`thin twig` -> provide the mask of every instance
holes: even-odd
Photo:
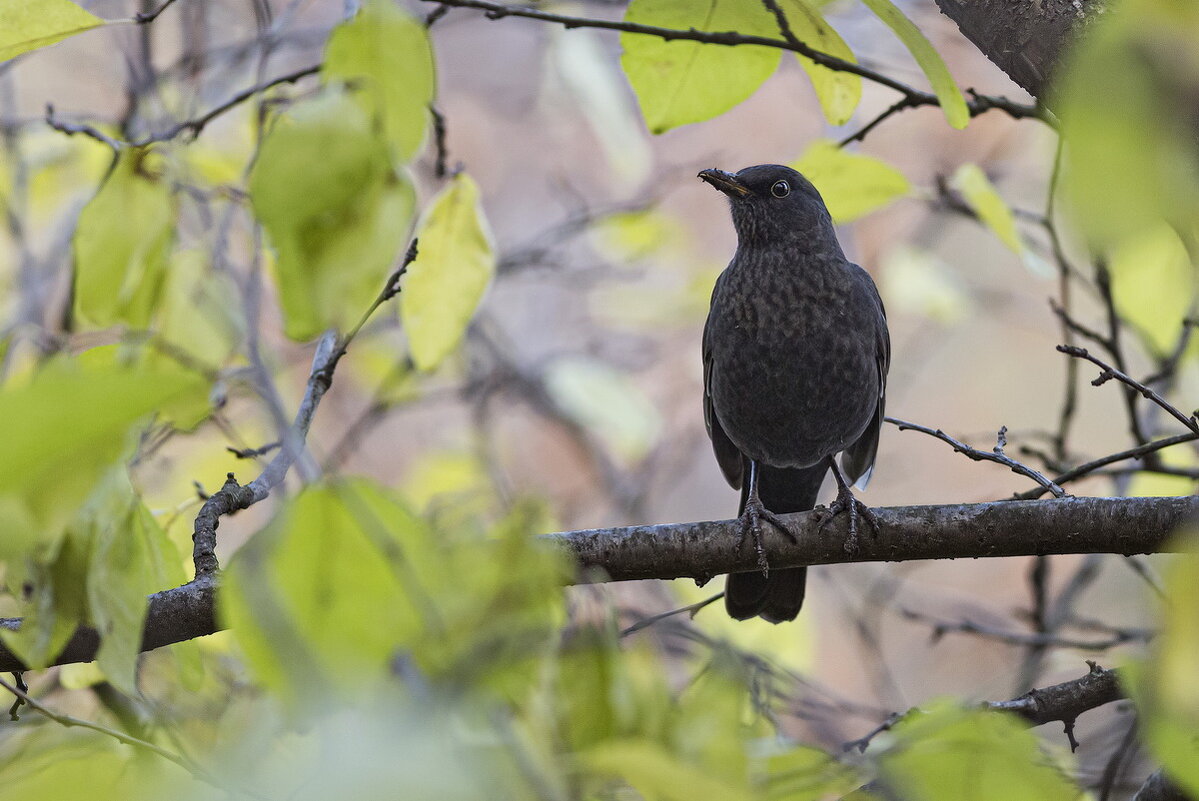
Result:
[[[176,2],[176,0],[165,0],[158,8],[150,12],[140,13],[134,14],[133,21],[139,24],[144,25],[154,22],[166,9]]]
[[[1015,646],[1059,647],[1088,651],[1103,651],[1129,642],[1146,640],[1150,637],[1145,631],[1113,630],[1109,636],[1103,639],[1088,640],[1041,632],[1021,632],[995,627],[969,619],[950,620],[907,609],[899,608],[897,613],[906,619],[931,626],[933,639],[939,639],[949,633],[973,635]]]
[[[687,612],[692,620],[699,611],[725,596],[725,592],[720,592],[708,598],[692,604],[644,618],[621,631],[619,637],[623,638],[631,634],[646,628],[662,620]]]
[[[562,25],[568,29],[583,28],[596,28],[657,37],[667,41],[682,40],[724,46],[756,45],[795,52],[828,69],[850,73],[899,92],[908,99],[910,107],[941,105],[935,94],[919,90],[871,68],[817,50],[792,37],[794,41],[732,32],[707,32],[694,29],[672,29],[629,22],[560,15],[525,6],[507,5],[486,0],[424,0],[448,6],[483,10],[486,18],[496,20],[511,16],[527,18]],[[1014,118],[1037,118],[1053,126],[1053,118],[1038,106],[1021,104],[1006,98],[988,96],[970,92],[972,98],[965,103],[972,117],[993,109],[1002,110]]]
[[[1062,473],[1054,479],[1055,483],[1061,485],[1093,473],[1110,464],[1130,459],[1137,459],[1175,445],[1199,440],[1199,434],[1187,433],[1161,439],[1108,455],[1083,464]],[[1025,500],[1039,498],[1046,491],[1044,487],[1031,489],[1016,495],[1017,499]]]
[[[1029,478],[1036,482],[1043,490],[1051,492],[1057,498],[1065,497],[1067,493],[1056,483],[1032,468],[1007,456],[1002,450],[1006,440],[1006,426],[1000,430],[996,447],[991,451],[982,451],[969,446],[946,434],[942,430],[930,428],[891,417],[886,417],[886,422],[896,425],[900,431],[911,429],[936,438],[952,446],[954,450],[975,461],[989,461],[1006,466],[1014,472]]]
[[[1195,434],[1199,434],[1199,423],[1194,414],[1188,415],[1184,413],[1151,388],[1128,375],[1123,371],[1090,354],[1087,349],[1075,346],[1058,345],[1057,350],[1062,353],[1089,361],[1102,369],[1100,376],[1091,382],[1093,386],[1099,386],[1114,378],[1145,398],[1151,401],[1167,412]]]

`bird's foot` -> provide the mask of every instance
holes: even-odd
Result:
[[[845,543],[844,548],[848,554],[855,554],[858,549],[858,541],[859,519],[864,519],[870,526],[874,535],[878,534],[878,525],[876,517],[869,507],[857,500],[850,489],[846,486],[841,486],[838,491],[837,499],[824,511],[820,524],[820,532],[838,515],[847,511],[849,515],[849,536]]]
[[[788,528],[786,524],[779,516],[767,509],[760,499],[750,498],[740,519],[742,530],[737,549],[743,548],[747,537],[752,536],[759,567],[764,575],[768,575],[769,567],[762,540],[761,521],[765,520],[776,528],[793,543],[797,543],[797,538]]]

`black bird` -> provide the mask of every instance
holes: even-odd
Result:
[[[705,421],[721,471],[732,486],[741,490],[742,540],[752,534],[761,570],[729,575],[724,596],[728,613],[737,620],[760,616],[773,623],[794,619],[803,604],[806,568],[769,570],[761,542],[760,520],[769,521],[794,540],[776,514],[812,510],[826,472],[832,468],[839,492],[821,525],[843,511],[850,514],[849,552],[855,549],[859,515],[874,526],[873,514],[853,496],[848,484],[864,485],[872,472],[883,417],[890,344],[883,304],[870,274],[846,258],[837,239],[830,215],[816,188],[798,172],[781,165],[759,165],[731,174],[710,168],[697,176],[728,196],[738,240],[736,254],[716,282],[703,337]],[[840,452],[843,475],[834,458]]]

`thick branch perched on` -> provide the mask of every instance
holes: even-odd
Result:
[[[764,546],[771,565],[778,568],[818,564],[1078,553],[1152,553],[1169,549],[1169,536],[1199,515],[1199,497],[1167,497],[1159,498],[1071,498],[958,505],[875,508],[879,526],[877,537],[862,537],[854,554],[845,553],[845,520],[839,519],[820,532],[822,510],[782,516],[799,538],[795,545],[773,530],[764,531]],[[565,532],[545,535],[545,539],[569,551],[580,564],[579,582],[688,577],[704,580],[718,574],[756,569],[757,557],[750,543],[738,550],[740,522],[725,520]],[[187,585],[152,595],[143,641],[143,651],[219,631],[214,610],[216,576],[205,573]],[[54,664],[93,660],[100,639],[93,629],[81,628]],[[25,666],[6,648],[0,645],[0,673],[21,670]],[[21,619],[5,619],[0,624],[11,629],[19,627]]]

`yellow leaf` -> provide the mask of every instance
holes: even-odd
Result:
[[[1015,217],[1011,209],[999,194],[980,167],[974,164],[964,164],[956,170],[950,181],[951,186],[958,191],[966,202],[984,224],[1014,253],[1020,254],[1024,253],[1024,245],[1016,227]]]
[[[0,0],[0,62],[39,48],[54,44],[75,34],[106,24],[103,20],[68,0]]]
[[[909,191],[909,182],[897,169],[873,157],[847,152],[831,140],[816,140],[792,166],[814,184],[821,194],[835,222],[844,223],[861,217],[884,206]]]
[[[797,59],[809,77],[829,124],[840,126],[848,122],[859,103],[862,89],[860,76],[848,72],[833,70],[817,64],[804,56],[796,54]],[[828,23],[816,8],[805,0],[782,0],[780,4],[794,33],[803,42],[822,52],[856,63],[856,56],[841,37]]]
[[[467,174],[461,173],[452,179],[435,199],[418,229],[419,255],[407,272],[400,298],[400,311],[414,362],[420,370],[433,370],[458,345],[494,274],[495,258],[489,231],[479,203],[479,188]]]

